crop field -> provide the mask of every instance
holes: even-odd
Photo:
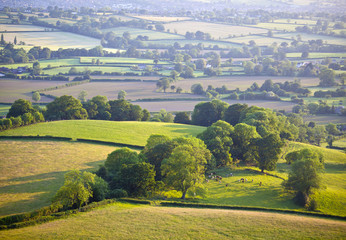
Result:
[[[89,49],[100,45],[100,40],[93,38],[66,32],[20,32],[16,33],[4,33],[4,37],[5,41],[13,42],[14,37],[16,36],[18,42],[21,41],[25,42],[27,45],[47,47],[53,50],[57,50],[60,48],[84,48]]]
[[[37,26],[31,25],[23,25],[5,24],[0,24],[0,32],[11,32],[34,31],[45,31],[45,29],[46,28]]]
[[[8,105],[0,104],[0,118],[2,116],[6,116],[8,112],[9,108],[10,110],[11,105]]]
[[[106,33],[107,32],[114,32],[116,36],[122,36],[124,32],[129,32],[131,36],[131,38],[135,39],[138,35],[147,36],[149,37],[149,40],[171,39],[185,39],[185,37],[180,35],[169,33],[162,32],[149,30],[135,28],[123,27],[115,27],[117,28],[112,28],[102,29],[102,32]]]
[[[111,121],[89,120],[70,120],[64,121],[46,122],[0,132],[0,136],[36,136],[38,135],[43,136],[47,135],[60,137],[79,138],[106,141],[135,145],[144,146],[148,137],[152,134],[160,134],[167,135],[173,138],[175,137],[188,136],[195,136],[205,130],[204,127],[189,125],[155,122],[125,122]]]
[[[250,36],[240,37],[224,39],[227,41],[243,44],[243,43],[248,44],[251,40],[255,41],[256,45],[261,46],[266,46],[271,45],[274,43],[280,44],[283,42],[289,43],[290,41],[291,40],[286,40],[284,39],[267,37],[265,36],[252,35]]]
[[[132,64],[154,64],[153,60],[151,59],[133,58],[114,57],[113,57],[80,57],[80,63],[87,63],[91,64],[93,59],[97,60],[98,59],[103,63],[113,63]],[[158,65],[163,64],[171,64],[171,63],[164,61],[160,61],[159,60]]]
[[[310,52],[308,58],[317,58],[315,59],[322,58],[327,58],[325,57],[332,58],[346,58],[346,53],[342,52],[336,53],[324,53],[314,52]],[[289,58],[300,58],[302,53],[288,53],[285,55]]]
[[[311,121],[315,122],[317,124],[326,125],[329,123],[335,123],[333,124],[342,123],[346,123],[346,120],[344,116],[332,115],[305,115],[307,116],[303,116],[304,122],[308,123]]]
[[[71,95],[77,97],[82,90],[85,90],[88,94],[86,98],[89,99],[97,95],[101,95],[105,96],[110,100],[117,99],[118,93],[121,89],[127,92],[126,98],[132,100],[147,98],[170,98],[174,99],[185,98],[200,98],[201,96],[189,94],[184,94],[172,93],[170,89],[166,89],[166,93],[157,91],[156,82],[141,81],[143,82],[124,82],[120,81],[118,82],[92,82],[80,85],[73,86],[68,88],[47,91],[44,93],[55,95],[53,96]],[[132,78],[136,79],[138,76],[132,76],[127,78]],[[103,77],[107,79],[107,76]]]
[[[50,204],[51,199],[59,188],[63,185],[64,175],[67,171],[74,169],[93,170],[106,159],[107,155],[116,149],[115,147],[83,143],[51,141],[0,141],[0,151],[1,155],[0,166],[0,216],[31,211]]]
[[[161,16],[143,15],[129,15],[136,18],[138,18],[149,21],[158,22],[162,22],[166,23],[169,22],[173,22],[184,21],[191,20],[191,18],[189,17],[173,17]]]
[[[168,239],[300,239],[304,238],[315,239],[345,239],[345,223],[341,221],[285,214],[250,211],[209,209],[176,208],[143,206],[125,203],[116,203],[111,205],[85,213],[81,213],[72,217],[25,228],[2,231],[0,235],[4,240],[11,239],[83,239],[87,238],[98,239]]]
[[[57,81],[52,81],[30,80],[24,80],[4,79],[0,79],[0,102],[9,103],[11,103],[20,98],[26,99],[27,100],[31,100],[32,96],[32,91],[39,89],[56,86],[65,84],[67,82]],[[40,103],[41,102],[45,102],[53,100],[45,97],[41,97]]]
[[[292,37],[297,38],[297,35],[300,35],[303,42],[304,41],[315,40],[320,39],[324,41],[322,42],[326,42],[329,44],[342,45],[346,46],[346,42],[344,38],[329,36],[319,35],[315,34],[297,33],[277,33],[279,34],[274,34],[275,37],[279,37],[283,38],[292,39]]]
[[[171,32],[177,31],[177,33],[184,35],[187,31],[192,32],[201,31],[206,33],[210,33],[213,38],[217,39],[221,38],[226,38],[233,35],[237,36],[253,34],[257,34],[266,33],[268,30],[257,28],[241,26],[237,26],[222,24],[211,23],[191,21],[185,21],[183,22],[177,22],[164,24],[165,29],[170,29]]]

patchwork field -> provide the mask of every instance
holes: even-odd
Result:
[[[46,122],[4,131],[0,132],[0,136],[36,136],[38,135],[43,136],[47,135],[60,137],[79,138],[106,141],[134,145],[144,146],[148,137],[152,134],[160,134],[167,135],[173,138],[175,137],[188,136],[195,136],[203,131],[206,128],[198,126],[179,124],[155,122],[125,122],[111,121],[89,120],[69,120],[67,121],[62,121]]]
[[[184,35],[187,31],[192,32],[201,31],[206,33],[210,33],[214,39],[225,38],[235,35],[236,36],[253,34],[257,34],[266,33],[267,31],[266,29],[254,28],[253,27],[237,26],[222,24],[211,23],[191,21],[185,21],[183,22],[177,22],[164,24],[165,29],[170,29],[171,32],[177,31],[177,33]]]
[[[260,36],[252,35],[250,36],[240,37],[224,39],[227,41],[243,44],[243,43],[248,44],[251,40],[255,41],[256,45],[261,46],[266,46],[271,45],[274,43],[280,44],[283,42],[289,43],[290,41],[291,40],[287,40],[278,38],[272,38],[264,36]]]
[[[34,239],[38,238],[47,239],[82,239],[86,238],[103,239],[151,239],[155,238],[160,239],[281,239],[300,239],[304,238],[319,239],[345,239],[345,223],[341,221],[330,220],[293,215],[250,211],[223,210],[180,208],[154,207],[120,203],[115,204],[86,213],[82,213],[72,217],[43,224],[14,230],[2,231],[0,235],[3,239]]]
[[[202,43],[204,47],[208,47],[211,48],[215,46],[216,45],[220,48],[226,49],[233,48],[238,48],[242,46],[241,44],[238,44],[225,41],[214,41],[212,40],[208,41],[204,40],[197,40],[179,39],[166,39],[162,40],[142,41],[145,45],[150,47],[151,45],[160,46],[174,45],[174,43],[179,43],[181,47],[186,45],[184,44],[188,44],[197,45],[200,43]]]
[[[1,155],[0,166],[0,216],[31,211],[50,204],[51,199],[59,188],[63,185],[64,179],[64,174],[68,171],[74,169],[86,169],[91,170],[96,169],[106,159],[107,155],[116,149],[115,147],[92,144],[67,142],[47,141],[0,141],[0,151]]]
[[[24,32],[19,32],[15,33],[4,33],[4,37],[5,41],[13,42],[14,37],[17,37],[17,41],[24,41],[27,45],[47,47],[53,50],[57,50],[60,48],[84,48],[89,49],[100,45],[100,40],[93,38],[66,32]]]
[[[171,39],[185,39],[184,37],[180,35],[161,32],[149,30],[135,28],[123,27],[119,27],[115,28],[112,28],[102,29],[102,32],[106,33],[107,32],[114,32],[116,36],[122,36],[124,32],[129,32],[130,34],[132,39],[135,39],[138,35],[147,36],[149,37],[149,40]]]

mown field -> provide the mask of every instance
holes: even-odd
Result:
[[[167,135],[173,138],[183,136],[195,136],[204,130],[204,127],[189,125],[169,123],[149,122],[119,122],[111,121],[89,120],[69,120],[67,121],[59,121],[40,123],[0,132],[0,136],[36,136],[38,135],[43,136],[47,135],[61,137],[67,137],[75,139],[80,138],[105,141],[135,145],[144,146],[148,137],[152,134],[160,134]]]
[[[82,213],[72,217],[43,224],[14,230],[0,231],[1,239],[120,239],[240,239],[344,239],[346,223],[340,221],[283,214],[247,211],[204,209],[154,207],[120,203],[115,204],[86,213]]]
[[[58,189],[63,185],[65,173],[73,169],[94,170],[106,159],[107,155],[116,149],[116,147],[93,144],[71,142],[47,141],[6,141],[0,140],[0,152],[1,156],[0,165],[0,216],[31,211],[50,204],[52,198]]]
[[[180,35],[169,33],[156,31],[143,29],[126,27],[117,27],[115,28],[110,28],[102,29],[102,32],[106,33],[107,32],[114,32],[116,36],[120,37],[123,36],[123,33],[126,32],[130,33],[132,39],[135,39],[138,35],[147,36],[149,37],[149,40],[171,39],[185,39],[185,37]]]
[[[18,42],[22,41],[26,43],[26,45],[46,47],[50,48],[52,50],[57,50],[60,48],[84,48],[89,49],[100,45],[100,40],[93,38],[66,32],[19,32],[15,33],[4,33],[4,37],[5,41],[9,42],[13,42],[15,36]]]
[[[8,105],[0,104],[0,116],[6,116],[6,113],[7,115],[9,108],[10,110],[11,105]]]
[[[176,22],[164,24],[165,29],[170,29],[171,33],[172,32],[178,31],[176,32],[182,35],[185,35],[187,31],[192,32],[201,31],[205,33],[210,33],[212,37],[216,40],[229,37],[234,35],[236,36],[254,34],[259,34],[268,32],[264,29],[242,26],[236,26],[223,24],[209,23],[205,22],[189,21],[184,21],[182,22]]]
[[[34,31],[40,31],[44,32],[46,28],[32,25],[23,25],[5,24],[0,24],[0,32],[11,32]]]

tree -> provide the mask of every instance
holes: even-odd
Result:
[[[154,190],[156,184],[155,179],[155,175],[154,166],[148,163],[141,162],[134,164],[127,164],[123,165],[120,171],[119,184],[122,189],[126,190],[129,194],[131,196],[137,197],[141,196],[148,197],[149,191]]]
[[[17,45],[17,37],[15,35],[14,41],[14,45]]]
[[[40,101],[41,97],[39,92],[35,91],[37,92],[34,92],[32,96],[32,100],[34,100],[36,102]]]
[[[299,156],[299,157],[294,163],[289,174],[288,180],[283,183],[285,188],[294,190],[296,193],[296,197],[295,199],[297,203],[304,206],[309,202],[309,196],[311,193],[313,188],[317,189],[321,187],[321,176],[320,174],[323,168],[323,164],[319,160],[316,155],[309,154],[312,150],[308,149],[311,151],[307,151]]]
[[[246,104],[232,104],[234,105],[230,105],[225,112],[224,116],[224,120],[234,126],[240,122],[240,117],[243,111],[245,112],[245,111],[248,107],[248,105]]]
[[[172,114],[172,113],[167,112],[165,109],[161,109],[159,113],[153,114],[152,119],[151,117],[150,121],[163,122],[173,122],[174,118]]]
[[[166,91],[166,89],[169,88],[170,83],[172,80],[172,79],[165,77],[163,78],[161,78],[156,84],[156,85],[159,89],[163,89],[164,91],[165,93]]]
[[[256,159],[258,167],[260,168],[262,173],[266,170],[271,170],[269,171],[275,170],[277,161],[279,160],[279,157],[282,150],[283,144],[283,143],[279,135],[273,133],[263,138],[258,139],[256,143],[257,147],[257,153],[258,155]]]
[[[86,102],[86,100],[87,92],[84,90],[80,92],[78,96],[78,101],[79,99],[82,103]]]
[[[195,138],[181,138],[176,140],[180,145],[174,149],[170,157],[164,160],[161,168],[163,177],[167,185],[173,187],[173,188],[182,192],[182,199],[185,199],[187,191],[191,188],[197,188],[201,186],[203,182],[205,170],[205,166],[211,158],[211,153],[207,150],[203,141]]]
[[[203,126],[209,126],[215,122],[219,120],[223,119],[225,110],[227,109],[228,105],[228,104],[219,100],[213,100],[210,102],[202,102],[196,105],[192,114],[192,123],[196,125]]]
[[[176,114],[174,119],[174,123],[189,124],[191,123],[190,116],[191,115],[187,112],[179,112],[177,113]]]
[[[74,170],[65,174],[65,179],[64,184],[58,191],[55,196],[53,200],[53,204],[61,205],[64,209],[73,208],[79,208],[88,202],[89,198],[93,196],[92,188],[92,184],[94,184],[96,175],[88,172],[84,172],[82,173],[78,170]]]
[[[78,73],[78,71],[76,67],[71,67],[69,70],[68,74],[71,75],[77,75]]]
[[[328,134],[333,135],[339,135],[340,133],[340,131],[338,130],[336,125],[332,123],[329,123],[329,124],[325,126],[325,128],[328,133]]]
[[[40,75],[41,72],[40,63],[36,61],[36,62],[33,63],[33,67],[32,72],[33,75]]]
[[[205,92],[202,85],[199,83],[195,84],[194,83],[191,87],[191,91],[193,94],[200,95],[204,95],[205,93]]]
[[[4,35],[2,34],[1,33],[1,38],[0,45],[5,45]]]
[[[118,99],[125,99],[127,94],[126,91],[122,90],[118,92]]]
[[[334,70],[324,67],[322,68],[321,68],[319,76],[320,82],[320,86],[326,87],[327,86],[333,86],[337,84],[335,81],[335,74]]]
[[[24,113],[21,117],[22,119],[23,125],[28,125],[34,122],[34,118],[32,114],[29,112],[28,113]]]
[[[26,100],[22,99],[18,99],[12,104],[7,115],[7,118],[13,117],[17,117],[22,115],[26,113],[34,113],[36,110],[32,107],[32,103]]]
[[[232,162],[232,158],[230,152],[233,142],[232,138],[229,136],[233,133],[234,129],[230,124],[224,121],[220,120],[210,126],[203,132],[197,136],[199,138],[204,141],[208,148],[215,158],[217,167],[222,166],[228,165]]]
[[[52,102],[47,105],[47,110],[45,113],[45,118],[49,120],[60,120],[81,119],[87,119],[88,115],[87,111],[83,108],[81,102],[77,99],[71,96],[64,95],[62,96],[57,98]]]

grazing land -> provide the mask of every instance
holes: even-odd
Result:
[[[200,31],[211,34],[214,39],[220,39],[235,35],[236,36],[254,34],[259,34],[268,32],[264,29],[250,27],[221,24],[203,22],[189,21],[182,22],[177,22],[164,24],[165,29],[170,29],[171,32],[177,31],[178,34],[185,35],[186,31],[193,32]]]
[[[53,50],[57,50],[60,48],[84,48],[89,49],[100,45],[100,40],[93,38],[80,35],[72,33],[64,32],[18,32],[16,33],[4,33],[4,37],[5,41],[13,42],[15,37],[17,37],[17,41],[24,41],[27,45],[36,46],[47,47]]]
[[[65,173],[73,169],[94,170],[106,159],[107,155],[116,149],[115,147],[93,144],[71,142],[47,141],[2,141],[0,143],[1,162],[0,160],[0,216],[26,212],[46,206],[50,204],[51,199],[59,188],[63,185]]]
[[[133,58],[115,57],[80,57],[80,63],[85,64],[85,63],[89,64],[92,63],[93,58],[95,60],[99,59],[101,63],[108,64],[114,63],[115,64],[154,64],[154,63],[152,59]],[[160,61],[157,63],[158,65],[163,64],[170,64],[169,62],[165,61]]]
[[[316,239],[341,239],[345,238],[345,231],[346,223],[339,221],[284,214],[249,211],[206,209],[176,208],[141,206],[131,204],[115,203],[115,204],[86,213],[82,213],[73,217],[39,225],[25,228],[5,231],[1,232],[2,239],[13,239],[17,238],[26,239],[40,238],[49,239],[74,239],[89,238],[108,239],[112,238],[121,239],[151,239],[156,237],[162,239],[276,239],[302,239],[302,237]]]
[[[9,108],[10,110],[11,105],[8,105],[0,104],[0,116],[6,116],[8,112]]]
[[[188,136],[195,136],[205,130],[204,127],[180,124],[155,122],[122,122],[93,120],[69,120],[67,121],[58,121],[41,123],[0,132],[0,136],[36,136],[38,135],[43,136],[47,135],[59,137],[79,138],[97,140],[134,145],[145,146],[148,137],[152,134],[160,134],[167,135],[173,138],[175,137]]]

